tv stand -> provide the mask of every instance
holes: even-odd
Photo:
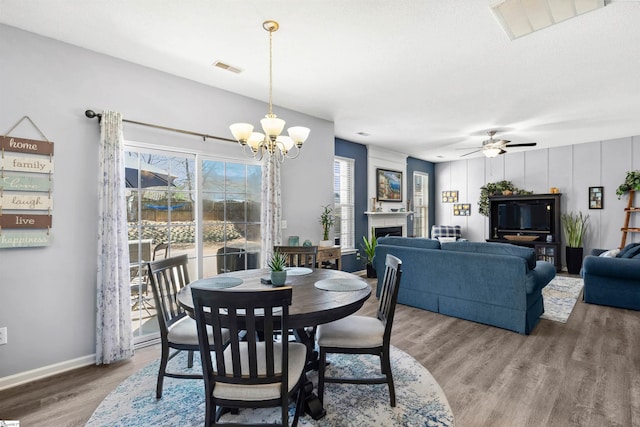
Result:
[[[561,271],[562,267],[561,260],[561,193],[549,194],[513,195],[508,196],[498,195],[489,197],[489,226],[490,238],[485,239],[490,242],[508,243],[520,246],[530,247],[534,249],[538,260],[543,260],[554,264],[556,271]],[[531,201],[548,203],[550,211],[550,226],[548,231],[525,229],[501,229],[499,225],[498,206],[511,201],[520,201],[524,202]]]

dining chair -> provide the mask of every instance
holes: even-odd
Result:
[[[286,253],[288,257],[288,267],[302,267],[315,268],[317,262],[318,246],[274,246],[273,248],[274,252]]]
[[[318,394],[321,402],[323,402],[325,383],[370,384],[387,384],[389,389],[390,403],[393,408],[396,404],[396,400],[390,358],[390,340],[393,321],[402,271],[402,261],[395,256],[387,254],[385,261],[385,270],[376,318],[354,315],[326,324],[319,325],[317,329],[317,339],[320,352],[319,357],[318,380]],[[325,376],[326,358],[327,353],[356,354],[372,354],[380,358],[382,376],[363,378],[341,378]]]
[[[201,288],[195,285],[191,288],[198,334],[204,379],[206,401],[205,426],[216,425],[224,408],[232,409],[243,408],[274,407],[280,406],[282,423],[277,425],[288,425],[288,403],[297,396],[295,413],[292,425],[296,425],[303,406],[305,395],[303,384],[305,380],[306,346],[300,343],[257,339],[258,332],[262,331],[265,337],[272,337],[274,330],[288,327],[289,309],[292,299],[292,288],[288,286],[261,290],[240,290]],[[223,345],[225,327],[229,329],[231,338],[228,347]],[[209,325],[213,326],[213,343],[205,328]],[[211,355],[211,344],[215,350],[215,361]],[[247,331],[243,338],[238,335],[240,331]]]
[[[150,262],[147,265],[150,282],[158,311],[157,318],[159,323],[162,349],[156,391],[156,398],[162,398],[163,383],[164,377],[192,379],[203,379],[202,375],[182,372],[167,372],[167,366],[169,361],[182,351],[188,351],[188,368],[193,368],[193,353],[199,351],[198,334],[195,320],[187,315],[184,309],[177,303],[176,294],[189,283],[188,267],[188,257],[187,254]],[[228,331],[223,331],[218,338],[221,345],[227,344],[229,337]],[[214,350],[213,344],[209,347]],[[175,352],[171,353],[172,348]],[[212,333],[211,327],[209,333]]]

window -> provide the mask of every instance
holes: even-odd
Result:
[[[355,249],[355,218],[354,214],[355,210],[354,193],[354,160],[348,158],[334,157],[334,192],[335,198],[334,207],[336,216],[335,233],[335,238],[339,240],[342,250]]]
[[[429,198],[428,187],[428,174],[418,172],[414,172],[413,177],[413,193],[414,229],[414,235],[417,237],[421,237],[428,238],[428,202]]]

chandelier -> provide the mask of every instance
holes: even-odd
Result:
[[[264,134],[259,132],[253,132],[254,126],[248,123],[236,123],[231,125],[230,129],[235,139],[239,142],[246,154],[260,160],[266,155],[270,158],[274,157],[278,162],[282,162],[286,158],[297,158],[301,148],[308,136],[311,129],[305,127],[295,126],[287,129],[288,136],[281,135],[285,125],[285,121],[277,117],[272,110],[272,34],[279,29],[279,25],[276,21],[268,20],[263,23],[263,28],[269,32],[269,111],[260,121]]]

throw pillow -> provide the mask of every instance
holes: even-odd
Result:
[[[617,249],[608,250],[604,252],[599,255],[601,257],[615,257],[620,253],[620,249],[615,248]]]
[[[637,255],[640,254],[640,244],[637,244],[637,246],[633,247],[626,251],[622,257],[620,258],[633,258]]]
[[[626,255],[626,254],[631,251],[635,249],[636,247],[640,247],[640,243],[630,243],[625,246],[617,255],[617,257],[622,258],[627,258],[631,257]]]
[[[457,238],[455,237],[439,237],[437,238],[440,242],[441,243],[452,242],[456,242]]]

